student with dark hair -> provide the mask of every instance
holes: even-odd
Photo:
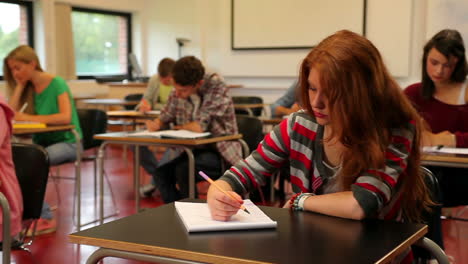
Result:
[[[167,101],[170,93],[173,87],[172,72],[172,68],[175,62],[172,58],[165,58],[160,61],[157,69],[158,73],[152,76],[149,81],[148,86],[141,101],[137,107],[140,111],[145,112],[155,109],[158,104],[164,105]]]
[[[333,216],[358,220],[367,218],[392,219],[399,221],[420,221],[422,212],[432,204],[422,175],[419,171],[420,163],[420,142],[421,120],[409,101],[403,94],[399,86],[387,71],[380,54],[373,44],[365,38],[349,31],[340,31],[328,37],[311,50],[302,63],[300,74],[300,102],[303,110],[292,114],[269,133],[251,155],[226,171],[216,183],[238,199],[234,199],[210,185],[207,199],[213,220],[226,221],[238,211],[242,202],[241,196],[254,189],[285,164],[289,164],[291,181],[295,194],[284,206],[294,210],[315,212]],[[398,259],[411,258],[405,251]]]
[[[238,133],[232,99],[227,94],[227,87],[223,80],[216,74],[205,74],[205,70],[200,60],[192,56],[187,56],[176,61],[172,73],[175,89],[171,93],[168,100],[159,117],[153,121],[147,121],[147,128],[152,131],[168,128],[171,123],[174,129],[183,129],[195,132],[209,132],[214,136]],[[174,150],[169,161],[161,162],[157,165],[153,163],[154,173],[152,174],[163,199],[165,203],[188,197],[188,162],[186,154]],[[214,145],[194,150],[196,171],[202,170],[215,175],[221,175],[221,161],[231,165],[241,159],[241,148],[239,142],[219,142]]]
[[[423,146],[442,146],[468,148],[468,92],[467,88],[468,82],[466,78],[468,71],[464,42],[459,32],[451,29],[444,29],[436,34],[426,43],[422,60],[422,82],[411,85],[405,89],[405,93],[428,125],[429,130],[423,133]],[[464,204],[468,204],[468,196],[465,191],[468,186],[467,169],[440,167],[429,167],[439,179],[442,190],[443,205],[447,207]]]

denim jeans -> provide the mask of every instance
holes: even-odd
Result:
[[[45,147],[49,157],[49,163],[51,166],[76,161],[76,152],[77,144],[75,143],[61,142]],[[48,204],[44,200],[43,207],[41,213],[41,218],[48,219],[52,219],[53,217],[52,213]],[[80,147],[81,149],[81,144]]]
[[[69,162],[72,162],[76,160],[76,149],[77,145],[76,143],[60,142],[46,147],[46,150],[49,156],[50,165],[57,165]]]
[[[153,152],[146,146],[139,146],[140,164],[149,175],[153,176],[151,181],[153,185],[157,185],[154,179],[156,176],[156,172],[158,167],[170,162],[172,160],[176,158],[180,155],[180,151],[176,149],[167,149],[164,153],[161,159],[158,161],[155,156]],[[134,152],[134,146],[130,149]]]
[[[165,203],[169,203],[189,196],[188,160],[187,155],[184,153],[177,158],[157,168],[155,176],[153,176],[157,186],[160,191],[162,198]],[[194,149],[195,165],[195,172],[203,171],[213,179],[218,179],[221,175],[222,162],[225,162],[217,151],[204,149]],[[195,173],[196,182],[203,179]],[[179,187],[179,189],[176,188],[176,183]]]

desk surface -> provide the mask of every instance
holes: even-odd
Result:
[[[427,154],[423,153],[422,156],[422,164],[425,165],[437,166],[450,167],[464,168],[468,168],[468,155],[458,154],[449,154],[445,153],[431,154]]]
[[[242,138],[242,134],[228,135],[226,136],[212,137],[193,139],[173,139],[165,138],[143,137],[129,137],[127,132],[115,132],[113,133],[98,134],[94,136],[94,139],[107,141],[120,142],[146,143],[175,145],[194,146],[214,143],[222,141],[234,140]]]
[[[123,110],[121,111],[107,111],[106,113],[108,117],[117,118],[142,118],[146,119],[151,118],[155,118],[159,116],[159,114],[152,112],[143,113],[138,111],[132,110]]]
[[[119,99],[111,98],[104,98],[100,99],[86,99],[82,101],[87,104],[106,105],[136,105],[140,102],[139,101]]]
[[[69,240],[73,243],[89,245],[139,253],[212,263],[322,263],[382,263],[391,259],[403,251],[420,238],[427,232],[427,226],[420,224],[401,223],[376,220],[357,221],[304,212],[292,212],[285,209],[260,206],[262,210],[274,220],[279,221],[276,229],[242,231],[211,232],[192,234],[187,234],[175,210],[173,203],[155,208],[102,225],[69,235]]]
[[[51,132],[60,131],[70,130],[74,128],[74,125],[48,125],[47,127],[43,128],[19,128],[13,129],[13,134],[16,135],[23,135],[39,133]]]

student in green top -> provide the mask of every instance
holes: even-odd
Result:
[[[44,72],[42,69],[36,53],[32,48],[26,45],[21,45],[10,52],[4,59],[3,73],[7,84],[7,90],[10,96],[9,103],[10,107],[15,111],[15,120],[20,121],[32,121],[44,123],[51,125],[74,125],[76,130],[82,138],[81,130],[77,113],[71,92],[65,80],[60,77]],[[77,146],[75,138],[71,131],[61,131],[33,135],[33,142],[45,147],[48,153],[51,166],[62,163],[76,160],[76,150]],[[52,216],[45,202],[42,217],[51,220]],[[26,111],[21,111],[23,107],[27,103]],[[54,224],[47,223],[42,223],[46,226]]]
[[[160,62],[157,69],[158,73],[152,76],[149,81],[147,89],[144,94],[143,98],[137,107],[141,112],[146,112],[155,109],[157,104],[166,104],[170,93],[173,87],[173,83],[171,71],[175,63],[174,59],[167,58],[163,58]]]

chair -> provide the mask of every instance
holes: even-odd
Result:
[[[129,101],[141,101],[142,97],[143,99],[143,94],[141,93],[132,93],[134,94],[129,94],[124,97],[124,100]],[[123,107],[127,110],[131,110],[135,109],[135,105],[126,105]]]
[[[8,201],[4,195],[4,194],[0,192],[0,205],[2,209],[2,215],[3,223],[2,221],[3,226],[2,230],[3,234],[1,245],[2,255],[2,263],[10,263],[11,253],[11,236],[10,232],[11,220],[10,209]]]
[[[23,198],[23,231],[20,237],[21,248],[25,249],[24,247],[32,244],[35,236],[37,221],[40,217],[43,204],[49,173],[49,159],[46,150],[41,146],[33,144],[17,143],[12,143],[12,155],[16,173],[22,194]],[[32,236],[28,242],[25,241],[26,235],[32,227]]]
[[[429,190],[432,199],[437,205],[433,207],[431,212],[427,212],[423,215],[424,221],[428,226],[428,232],[425,237],[417,242],[413,247],[413,251],[416,263],[424,263],[431,258],[435,258],[440,263],[449,263],[448,259],[443,250],[443,244],[441,222],[441,193],[438,181],[434,174],[428,169],[422,166],[420,170],[424,175],[425,183]]]
[[[242,134],[242,138],[246,143],[248,147],[249,151],[244,156],[249,155],[252,151],[256,149],[258,145],[263,138],[263,125],[260,119],[256,117],[248,115],[236,115],[237,124],[239,133]],[[254,201],[258,201],[259,200],[265,204],[265,200],[262,189],[263,188],[259,187],[258,192],[252,192],[250,195],[250,199]],[[269,192],[271,188],[264,188]],[[273,179],[267,178],[272,182],[270,183],[274,182]]]
[[[87,150],[94,149],[94,154],[88,154],[83,153],[81,160],[82,162],[93,161],[94,165],[94,193],[95,201],[97,198],[97,154],[96,152],[98,147],[101,145],[102,141],[93,139],[95,134],[105,133],[107,129],[107,116],[105,112],[101,110],[97,109],[77,109],[80,125],[82,129],[82,142],[83,150]],[[117,208],[114,196],[110,182],[106,174],[104,174],[110,190],[114,207]],[[86,225],[90,223],[86,223],[82,225]]]
[[[248,115],[255,116],[260,116],[262,113],[263,107],[259,107],[251,108],[246,107],[244,108],[236,107],[236,105],[255,104],[263,104],[263,100],[261,97],[255,96],[233,96],[232,99],[235,109],[235,113],[238,114]]]

